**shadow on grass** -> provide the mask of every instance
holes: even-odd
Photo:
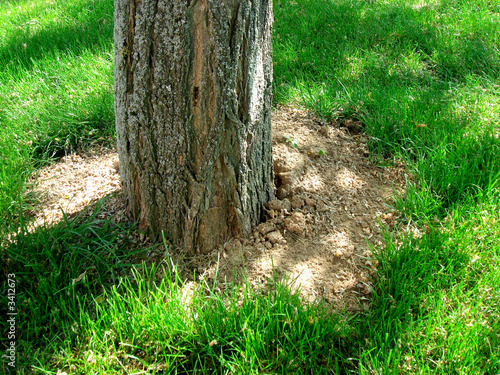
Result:
[[[18,369],[22,368],[27,369],[37,362],[36,353],[41,352],[42,357],[49,353],[44,353],[44,348],[52,343],[75,339],[76,333],[66,329],[80,319],[79,313],[93,313],[95,299],[107,288],[117,283],[120,278],[128,276],[127,272],[143,259],[143,253],[149,250],[137,246],[130,241],[129,234],[135,225],[127,223],[116,223],[102,217],[100,212],[108,197],[87,208],[56,224],[28,230],[26,223],[22,223],[18,234],[13,237],[13,242],[0,250],[0,284],[4,289],[8,277],[15,280],[16,344],[18,356],[17,361]],[[1,295],[1,314],[6,317],[7,310],[6,295]],[[2,320],[2,331],[6,333],[7,327]]]
[[[251,294],[240,300],[208,290],[193,333],[197,340],[176,341],[188,332],[158,334],[165,310],[167,289],[158,295],[159,301],[140,300],[144,308],[129,300],[130,288],[111,292],[111,286],[120,284],[119,279],[129,279],[131,269],[146,258],[144,253],[152,249],[133,248],[126,240],[131,227],[100,219],[98,206],[92,214],[83,212],[54,226],[20,234],[15,243],[0,252],[2,264],[0,285],[5,286],[8,274],[15,274],[17,323],[18,366],[27,370],[34,365],[49,370],[54,364],[54,350],[73,348],[77,351],[85,348],[81,328],[88,316],[95,324],[92,342],[106,343],[106,336],[112,328],[120,338],[118,346],[130,343],[131,356],[141,355],[137,348],[157,348],[151,353],[146,349],[143,360],[156,364],[158,348],[173,353],[180,359],[171,363],[187,373],[194,369],[221,371],[252,342],[258,357],[248,357],[250,369],[255,368],[251,361],[259,361],[262,370],[275,368],[297,373],[310,373],[316,368],[332,370],[339,374],[356,373],[391,373],[399,371],[403,356],[413,354],[415,325],[425,326],[426,319],[433,314],[447,291],[468,277],[471,255],[449,241],[447,233],[431,230],[428,235],[406,241],[401,246],[388,239],[387,246],[379,254],[380,265],[370,310],[353,317],[323,315],[325,311],[304,303],[277,279],[270,295]],[[119,292],[124,306],[96,307],[96,302],[106,289],[109,297]],[[461,363],[447,363],[446,371],[459,371]],[[185,307],[185,292],[181,292],[177,302],[183,312]],[[485,340],[480,349],[486,359],[490,349]],[[165,252],[158,248],[156,259],[161,262]],[[7,303],[3,294],[1,313],[5,315]],[[144,342],[132,332],[139,332],[150,341]],[[153,314],[150,319],[140,318],[140,314]],[[465,288],[472,291],[476,286],[468,283]],[[146,296],[148,289],[145,283],[141,292]],[[77,355],[73,360],[86,362]],[[155,341],[161,335],[166,341]],[[135,323],[144,325],[139,331]],[[135,318],[128,317],[132,310]],[[215,347],[209,344],[216,339]],[[138,279],[134,288],[142,282]]]
[[[338,4],[331,3],[332,11],[321,22],[314,25],[300,16],[300,12],[290,12],[289,22],[295,17],[303,44],[290,46],[290,58],[278,55],[276,72],[278,85],[301,77],[306,85],[316,85],[318,80],[325,79],[329,82],[344,81],[341,85],[329,87],[330,93],[347,92],[346,104],[357,106],[352,113],[362,116],[373,132],[380,128],[380,140],[402,148],[427,147],[430,152],[415,155],[428,157],[439,140],[443,141],[448,133],[461,133],[460,120],[449,106],[445,87],[457,81],[463,83],[469,74],[498,74],[498,60],[494,47],[481,44],[477,39],[485,31],[478,29],[478,36],[471,35],[472,43],[460,39],[447,50],[438,50],[439,30],[419,19],[420,9],[391,5],[368,14],[365,2],[345,1]],[[64,222],[53,228],[20,235],[16,244],[1,252],[3,287],[7,274],[15,272],[18,278],[16,302],[19,310],[19,342],[27,346],[26,353],[34,353],[40,344],[64,338],[60,328],[65,320],[79,318],[73,314],[103,291],[101,286],[114,283],[115,270],[122,271],[127,264],[126,257],[130,255],[119,241],[119,235],[128,229],[107,222],[77,220]],[[390,242],[381,253],[381,265],[372,308],[355,322],[358,330],[349,338],[335,338],[342,349],[344,372],[352,368],[352,363],[364,358],[373,365],[380,364],[380,369],[366,368],[366,372],[380,370],[384,373],[397,371],[400,358],[409,351],[406,333],[416,319],[424,319],[434,307],[442,291],[459,282],[469,262],[469,255],[456,248],[449,247],[446,242],[447,233],[432,233],[419,239],[410,240],[400,247]],[[11,61],[16,57],[24,68],[48,53],[67,50],[77,54],[88,47],[75,47],[64,38],[64,32],[84,44],[85,35],[78,35],[79,27],[54,32],[54,46],[46,47],[38,36],[18,43],[13,42],[0,53],[0,60]],[[391,72],[391,68],[405,53],[391,52],[385,48],[394,43],[413,47],[412,51],[425,57],[421,60],[428,65],[416,82],[433,84],[434,93],[428,96],[425,88],[412,88],[404,70]],[[329,59],[335,59],[335,66],[344,66],[355,60],[359,51],[372,51],[375,58],[362,68],[358,78],[328,71],[325,67]],[[469,164],[474,171],[499,168],[489,160],[498,160],[498,150],[491,146],[492,154],[484,154],[479,147],[484,141],[480,139],[474,144],[477,164]],[[378,87],[384,88],[378,97],[387,97],[385,105],[358,105],[371,93]],[[457,154],[445,149],[442,170],[454,169]],[[324,33],[324,43],[344,42],[327,49],[316,41],[318,33]],[[448,119],[444,126],[432,118],[439,112]],[[415,124],[427,125],[421,128],[421,136],[415,137]],[[408,96],[416,93],[417,101],[409,106]],[[467,165],[469,158],[462,154],[459,160]],[[343,26],[335,33],[328,32],[338,24]],[[464,191],[463,186],[451,186],[457,192]],[[337,51],[338,55],[328,56],[324,51]],[[285,87],[278,95],[290,96]],[[460,369],[451,364],[448,373]],[[106,39],[90,38],[94,44]],[[464,167],[462,175],[468,175],[468,169]],[[33,358],[21,358],[29,364]],[[303,35],[314,35],[313,41]],[[52,34],[48,32],[42,36],[49,38]],[[372,340],[365,347],[364,340]],[[287,22],[284,11],[282,22]],[[388,56],[391,62],[384,62]]]
[[[75,104],[74,108],[65,108],[61,109],[52,107],[53,103],[45,103],[39,106],[39,118],[26,125],[30,132],[20,139],[14,133],[22,134],[22,128],[18,129],[13,127],[14,131],[6,132],[0,148],[4,153],[4,158],[0,157],[0,172],[5,180],[0,186],[0,216],[3,220],[0,224],[0,236],[4,233],[9,232],[9,226],[18,226],[20,219],[17,206],[28,207],[32,204],[23,193],[29,183],[31,173],[38,168],[48,164],[59,158],[71,153],[84,149],[96,144],[108,144],[114,140],[114,126],[113,95],[107,91],[102,91],[97,93],[79,97],[80,105]],[[9,121],[15,122],[16,118]]]
[[[100,1],[98,5],[90,1],[79,1],[73,4],[65,5],[64,19],[69,20],[62,24],[54,22],[54,26],[31,32],[20,32],[7,40],[4,46],[0,47],[0,70],[23,70],[32,68],[39,61],[56,58],[59,53],[71,56],[77,56],[90,49],[108,47],[113,43],[113,0]],[[20,30],[29,26],[24,25],[19,26]]]
[[[490,300],[494,295],[483,290],[491,290],[492,280],[499,278],[495,265],[498,259],[498,248],[495,239],[483,235],[485,230],[492,237],[499,228],[487,225],[490,215],[495,216],[498,205],[498,191],[492,191],[490,196],[481,198],[477,205],[471,197],[467,204],[455,206],[456,211],[447,223],[431,224],[421,231],[386,239],[384,248],[379,249],[378,256],[380,264],[374,284],[375,293],[369,313],[360,321],[361,331],[365,336],[366,345],[360,355],[360,367],[368,373],[388,373],[411,372],[416,369],[423,372],[456,373],[497,373],[499,369],[498,353],[499,341],[491,332],[499,332],[497,303]],[[482,323],[476,324],[478,317],[484,319]],[[484,257],[483,264],[477,261]]]
[[[485,188],[492,176],[500,172],[500,148],[497,144],[498,128],[493,113],[485,114],[475,100],[487,91],[495,95],[495,82],[500,76],[500,52],[498,47],[497,8],[492,5],[478,7],[467,2],[439,3],[427,5],[404,2],[372,2],[352,0],[338,1],[283,1],[275,2],[274,53],[275,97],[277,101],[296,101],[314,111],[327,122],[350,118],[362,121],[371,140],[370,145],[371,150],[386,157],[398,156],[416,164],[419,176],[426,180],[432,192],[442,203],[437,203],[441,210],[463,199],[477,188]]]
[[[492,5],[477,6],[461,1],[426,5],[408,2],[332,1],[282,1],[275,2],[274,54],[275,96],[276,101],[297,101],[328,121],[350,118],[363,121],[367,132],[372,138],[371,149],[385,156],[399,155],[414,167],[415,185],[414,194],[403,203],[409,221],[426,221],[429,217],[442,219],[449,209],[467,203],[479,191],[488,190],[500,171],[500,148],[498,144],[498,124],[483,121],[473,97],[493,88],[500,75],[500,55],[498,47],[497,8]],[[436,232],[417,239],[408,238],[401,244],[397,239],[388,239],[380,255],[381,268],[376,281],[374,298],[370,312],[359,317],[359,342],[352,352],[364,368],[363,373],[396,373],[402,371],[403,356],[412,355],[415,345],[408,333],[418,321],[423,322],[448,289],[461,283],[471,259],[465,249],[451,247],[447,241],[449,234]],[[456,363],[448,363],[444,373],[463,372]],[[429,358],[437,363],[442,350]],[[486,339],[479,351],[488,352]]]
[[[416,239],[406,240],[399,246],[390,241],[386,241],[386,247],[378,253],[380,265],[374,287],[375,292],[370,311],[361,322],[362,329],[365,333],[367,341],[374,351],[373,353],[362,353],[364,365],[368,363],[378,363],[382,367],[377,370],[388,371],[396,371],[401,363],[401,357],[407,353],[408,346],[413,346],[412,338],[408,336],[407,331],[415,330],[414,324],[419,321],[424,321],[435,312],[435,304],[442,294],[456,284],[460,283],[466,272],[471,257],[466,253],[446,246],[446,235],[438,232]]]
[[[49,159],[94,142],[101,138],[109,138],[114,132],[113,102],[111,80],[101,79],[98,83],[91,71],[94,61],[82,61],[78,57],[96,51],[101,56],[112,48],[113,10],[113,0],[100,1],[84,0],[66,1],[56,0],[50,3],[21,1],[3,2],[2,11],[7,32],[6,37],[0,44],[0,75],[3,86],[0,101],[4,106],[0,112],[0,119],[3,127],[0,131],[0,142],[4,143],[5,154],[0,157],[0,169],[6,184],[0,184],[0,218],[16,220],[17,216],[12,204],[21,199],[23,187],[32,167],[30,163],[43,164]],[[62,61],[56,61],[74,57],[77,64],[83,62],[87,77],[75,77],[74,73],[83,71],[68,66]],[[86,88],[84,83],[77,87],[78,93],[71,95],[81,78],[89,82]],[[0,230],[6,226],[0,224]]]
[[[456,90],[469,82],[472,77],[490,80],[500,75],[500,64],[495,13],[484,9],[476,10],[472,5],[465,5],[463,14],[456,10],[453,4],[417,5],[349,0],[337,2],[307,0],[299,3],[285,0],[275,3],[274,52],[274,95],[277,102],[296,100],[327,120],[347,118],[362,120],[366,123],[368,132],[379,138],[387,131],[385,142],[393,136],[391,128],[402,126],[415,126],[422,116],[427,118],[425,124],[441,126],[440,122],[447,119],[446,107],[455,99]],[[463,23],[459,22],[460,16],[467,18]]]
[[[113,97],[111,93],[107,92],[103,92],[92,95],[87,95],[82,102],[80,108],[76,107],[72,113],[62,113],[58,119],[50,114],[39,119],[38,123],[50,124],[37,134],[31,146],[31,157],[36,166],[44,165],[52,160],[85,148],[97,142],[103,142],[114,137],[114,122]]]
[[[353,347],[351,329],[341,322],[344,318],[325,315],[321,307],[304,304],[297,294],[293,294],[282,280],[276,280],[275,288],[268,295],[253,291],[239,299],[237,285],[233,295],[220,293],[210,289],[200,293],[202,306],[194,319],[195,327],[191,327],[185,312],[189,305],[185,294],[175,294],[169,299],[169,293],[183,287],[183,282],[159,290],[155,288],[158,278],[150,268],[152,252],[159,265],[165,259],[165,248],[136,248],[127,241],[132,227],[124,224],[120,225],[99,218],[103,202],[99,202],[96,207],[89,207],[75,216],[50,227],[42,227],[30,232],[23,227],[13,243],[1,251],[0,286],[6,286],[7,275],[15,274],[16,292],[16,344],[19,355],[16,361],[17,370],[31,371],[35,368],[50,370],[65,368],[71,363],[92,367],[85,354],[75,354],[81,351],[91,350],[104,355],[104,351],[117,349],[154,366],[160,357],[181,373],[211,373],[230,368],[244,355],[249,356],[243,362],[251,371],[279,368],[302,372],[312,368],[343,368],[342,357]],[[129,279],[133,267],[146,260],[143,273]],[[173,314],[177,326],[185,324],[185,329],[178,332],[166,326]],[[112,361],[101,366],[120,369],[121,361]],[[123,363],[134,368],[140,365],[128,357]],[[6,295],[1,295],[1,313],[5,315]],[[182,317],[177,310],[169,312],[168,307],[173,304],[180,305]],[[108,342],[109,333],[118,335],[121,340]],[[106,293],[111,305],[104,301],[100,307],[102,293]],[[73,353],[67,358],[60,358],[68,347]],[[90,339],[93,346],[88,348],[85,343]],[[85,331],[87,324],[96,330]],[[2,331],[9,329],[2,321]],[[214,337],[218,345],[212,349]],[[169,275],[159,275],[161,281]],[[345,365],[352,369],[352,361]],[[136,292],[140,298],[134,301]],[[144,351],[135,350],[142,347]]]
[[[348,77],[357,79],[343,84],[368,84],[374,78],[376,85],[393,82],[404,83],[415,83],[415,77],[411,75],[393,76],[391,72],[395,66],[404,69],[405,58],[409,55],[417,56],[428,74],[440,80],[464,82],[470,73],[498,76],[500,70],[499,53],[496,37],[497,28],[494,16],[485,20],[484,16],[496,14],[483,9],[480,18],[473,6],[463,12],[467,19],[462,29],[455,23],[461,14],[451,4],[422,6],[396,3],[348,0],[335,2],[323,0],[319,1],[306,0],[299,3],[285,0],[275,3],[274,50],[277,100],[281,102],[281,97],[288,98],[294,94],[285,92],[292,87],[285,84],[298,80],[313,85],[321,81],[330,84]],[[349,92],[355,90],[349,86]]]

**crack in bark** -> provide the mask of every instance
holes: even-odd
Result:
[[[127,71],[127,93],[132,94],[134,90],[134,75],[132,67],[133,60],[132,57],[132,53],[134,45],[135,31],[136,4],[136,0],[132,0],[130,3],[126,35],[125,43],[123,51],[126,69]]]
[[[148,105],[148,115],[152,122],[149,128],[150,132],[152,158],[155,162],[155,169],[157,174],[160,173],[159,163],[157,162],[158,158],[157,145],[154,132],[155,128],[154,124],[155,118],[154,110],[156,99],[157,101],[154,84],[155,82],[155,67],[157,42],[155,33],[157,18],[156,16],[158,11],[158,0],[153,2],[153,9],[154,19],[151,26],[150,35],[149,58],[149,85],[148,89],[149,97],[147,101]],[[156,200],[156,191],[155,189],[155,202]]]

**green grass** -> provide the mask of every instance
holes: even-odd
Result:
[[[111,137],[114,131],[113,96],[112,90],[113,48],[112,34],[113,22],[113,3],[109,1],[39,1],[2,1],[0,12],[0,100],[0,213],[2,223],[15,221],[16,214],[27,205],[22,194],[28,176],[33,167],[44,163],[56,156],[61,156],[91,143]]]
[[[436,1],[276,0],[274,36],[274,102],[305,107],[331,125],[349,117],[364,122],[374,160],[382,158],[404,162],[412,177],[405,195],[398,197],[394,205],[401,215],[395,231],[386,234],[384,244],[373,249],[379,261],[369,311],[356,315],[330,314],[322,303],[308,305],[292,292],[289,283],[274,277],[271,290],[253,290],[245,285],[183,284],[174,269],[139,265],[143,253],[131,251],[126,239],[130,230],[97,218],[97,213],[28,233],[22,211],[30,202],[23,195],[30,172],[54,157],[113,138],[112,55],[112,0],[2,1],[0,13],[0,240],[21,227],[16,243],[5,242],[0,254],[2,269],[2,289],[6,290],[5,275],[17,274],[18,373],[56,374],[58,370],[74,373],[223,373],[496,374],[500,372],[500,155],[500,3],[493,1]],[[2,317],[6,316],[7,295],[0,296]],[[143,250],[166,252],[164,248]]]
[[[23,224],[15,242],[3,248],[0,256],[2,277],[15,273],[15,310],[18,314],[16,343],[19,357],[17,361],[20,368],[32,363],[34,354],[49,343],[66,337],[65,325],[72,323],[82,307],[87,308],[94,297],[102,293],[105,286],[115,282],[126,273],[137,258],[148,249],[135,250],[130,245],[127,234],[131,229],[96,218],[101,206],[97,206],[93,212],[84,212],[72,220],[66,219],[53,227],[42,227],[31,233]],[[7,316],[7,294],[0,296],[2,316]]]
[[[290,284],[279,280],[272,291],[254,291],[248,284],[241,287],[231,285],[224,293],[215,293],[211,284],[183,284],[175,275],[175,268],[161,275],[159,283],[155,267],[135,273],[132,280],[127,279],[106,294],[106,301],[98,305],[94,316],[84,315],[76,329],[86,333],[83,353],[74,353],[72,346],[68,345],[58,358],[60,367],[74,368],[76,373],[84,374],[96,371],[109,374],[128,372],[148,371],[152,373],[240,373],[249,374],[282,372],[293,373],[313,368],[323,371],[340,366],[334,360],[347,349],[351,329],[338,317],[328,317],[324,305],[308,305],[290,291]]]
[[[499,190],[473,198],[465,205],[450,212],[447,220],[436,225],[429,224],[421,233],[411,233],[401,236],[398,241],[388,238],[386,247],[379,252],[380,269],[376,287],[379,291],[373,302],[372,310],[365,323],[365,334],[374,350],[370,354],[364,353],[359,361],[365,369],[376,369],[382,373],[396,372],[401,367],[405,373],[498,373],[500,366],[500,324],[497,318],[500,306],[500,274],[498,270],[500,253]]]

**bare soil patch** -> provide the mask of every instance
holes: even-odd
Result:
[[[328,302],[335,309],[347,308],[352,311],[368,308],[371,294],[370,276],[375,272],[377,266],[369,247],[381,243],[381,224],[391,226],[395,218],[390,206],[394,192],[403,193],[406,177],[402,166],[380,168],[371,161],[367,147],[368,137],[359,132],[360,122],[354,129],[351,123],[327,126],[306,111],[286,107],[277,109],[273,115],[273,155],[277,198],[266,206],[267,221],[259,225],[250,238],[235,238],[210,254],[188,257],[171,251],[174,261],[178,261],[185,278],[202,277],[210,281],[217,277],[219,281],[230,280],[242,281],[244,277],[254,286],[264,288],[273,280],[273,272],[293,280],[305,299],[312,301],[318,298]],[[100,215],[118,222],[127,221],[121,197],[117,155],[114,149],[99,148],[85,155],[70,155],[38,172],[36,193],[43,195],[41,209],[36,214],[36,223],[50,223],[62,220],[62,210],[71,217],[98,200],[111,194]],[[155,261],[172,261],[163,259],[164,251],[158,253]],[[147,240],[137,233],[137,240],[147,245]]]
[[[109,198],[100,214],[100,218],[111,217],[116,222],[126,221],[124,203],[120,196],[121,186],[118,165],[118,156],[114,147],[104,147],[100,146],[92,149],[82,154],[71,154],[62,158],[56,163],[38,170],[36,174],[33,193],[40,198],[40,204],[35,214],[34,226],[47,225],[59,222],[63,219],[63,212],[69,219],[105,197]]]

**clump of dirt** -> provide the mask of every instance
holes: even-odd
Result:
[[[275,273],[293,280],[306,300],[312,301],[318,298],[330,303],[334,309],[347,308],[352,311],[368,308],[371,294],[370,276],[375,272],[378,263],[371,257],[370,244],[381,244],[380,224],[391,225],[396,216],[389,207],[394,191],[402,193],[405,187],[405,174],[403,166],[379,168],[371,161],[367,147],[368,137],[360,132],[362,124],[357,121],[346,120],[338,126],[326,126],[308,112],[288,107],[276,109],[273,115],[273,157],[277,198],[266,206],[267,220],[258,226],[250,238],[234,238],[212,253],[178,260],[186,278],[193,278],[193,272],[207,280],[231,281],[235,276],[237,282],[246,278],[250,284],[264,288],[271,282]],[[120,221],[126,220],[121,196],[116,151],[102,148],[98,153],[82,156],[70,156],[39,172],[37,192],[45,192],[43,208],[37,215],[37,222],[57,221],[62,218],[61,208],[71,216],[87,205],[113,192],[117,193],[106,203],[101,215]],[[163,262],[164,251],[155,259]],[[146,243],[145,239],[141,236],[140,241]]]

